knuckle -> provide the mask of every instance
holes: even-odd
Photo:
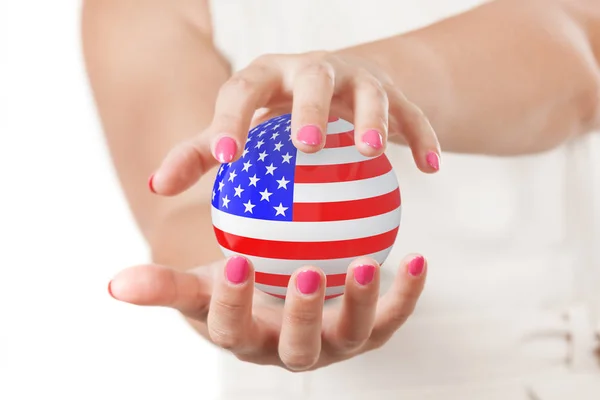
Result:
[[[338,339],[336,346],[340,349],[344,351],[352,351],[357,349],[363,346],[367,340],[369,336],[357,335],[351,335],[347,336],[344,336]]]
[[[298,372],[307,370],[314,366],[318,360],[318,354],[312,354],[309,352],[292,349],[288,349],[286,350],[280,351],[279,355],[281,360],[286,367],[292,371],[296,371]]]
[[[223,314],[228,316],[228,318],[232,318],[232,316],[236,316],[240,314],[245,309],[245,304],[238,302],[227,301],[221,298],[214,298],[213,309],[219,314]]]
[[[381,97],[387,99],[387,93],[381,82],[376,78],[370,74],[367,73],[360,78],[359,90],[370,93],[370,94]]]
[[[301,74],[307,77],[322,79],[326,79],[329,84],[333,85],[334,79],[334,73],[333,68],[327,61],[321,60],[322,61],[311,62],[304,66],[301,71]]]
[[[409,318],[413,311],[414,307],[404,304],[403,305],[399,305],[391,310],[389,317],[393,325],[398,326],[402,324]]]
[[[222,329],[218,327],[213,325],[209,325],[209,335],[213,343],[218,346],[226,350],[233,350],[239,347],[242,342],[243,335],[239,333],[234,332],[228,329]]]
[[[298,107],[300,113],[306,115],[320,115],[324,114],[325,108],[324,106],[318,103],[314,102],[307,102],[302,104]]]
[[[319,323],[321,318],[320,314],[310,311],[294,311],[285,315],[284,320],[285,318],[285,323],[291,326],[311,326]]]
[[[247,77],[241,74],[238,74],[233,76],[223,85],[222,90],[224,92],[229,92],[247,94],[252,92],[255,90],[256,86],[255,82],[254,82]]]

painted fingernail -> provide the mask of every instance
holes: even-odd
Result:
[[[296,284],[299,291],[303,294],[313,294],[319,289],[321,278],[320,274],[316,272],[311,270],[307,270],[299,273],[296,278]]]
[[[151,192],[156,194],[156,192],[153,185],[154,174],[153,174],[149,177],[148,181],[148,185],[149,189]]]
[[[228,163],[232,161],[235,155],[237,150],[237,146],[236,141],[229,137],[222,137],[217,143],[215,147],[215,153],[217,160],[221,163]]]
[[[354,268],[354,277],[357,282],[361,285],[367,285],[372,282],[374,277],[375,267],[371,265],[362,265]]]
[[[320,144],[322,139],[322,133],[319,127],[312,125],[306,125],[298,130],[297,137],[300,142],[304,144],[315,146]]]
[[[426,160],[429,166],[430,165],[434,170],[438,171],[440,166],[439,159],[439,157],[437,153],[433,151],[429,151],[426,156]]]
[[[363,134],[362,139],[363,143],[364,143],[371,147],[375,149],[378,149],[382,148],[382,137],[381,135],[378,131],[374,130],[368,130]]]
[[[112,279],[110,282],[109,280],[108,287],[108,292],[110,296],[114,298],[114,296],[111,289]]]
[[[234,256],[228,260],[225,270],[226,277],[228,281],[234,284],[240,284],[246,281],[248,277],[249,271],[249,265],[247,260],[243,257],[238,256]]]
[[[408,266],[408,272],[413,276],[417,277],[421,275],[423,271],[425,261],[423,256],[418,256],[411,260]]]

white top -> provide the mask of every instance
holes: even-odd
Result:
[[[262,367],[243,363],[225,353],[222,360],[223,399],[391,399],[408,398],[429,399],[526,399],[529,392],[542,399],[563,399],[565,390],[576,399],[600,398],[600,381],[592,348],[594,344],[592,323],[588,315],[590,299],[581,297],[581,284],[593,284],[600,291],[598,252],[591,244],[598,235],[598,214],[592,216],[599,190],[590,171],[590,140],[542,155],[509,159],[443,154],[442,172],[430,177],[418,171],[407,148],[394,147],[387,150],[399,179],[403,201],[403,215],[397,243],[385,266],[384,281],[389,282],[402,255],[418,250],[429,258],[428,284],[413,316],[391,341],[380,350],[310,373],[294,374],[272,367]],[[290,53],[321,49],[335,49],[400,33],[472,7],[481,1],[416,0],[411,2],[392,0],[345,1],[219,0],[212,3],[216,44],[239,70],[262,53]]]

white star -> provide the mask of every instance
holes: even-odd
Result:
[[[258,141],[255,147],[256,149],[260,149],[261,146],[264,145],[264,141],[263,140],[259,140],[261,141]]]
[[[267,130],[262,130],[258,135],[258,137],[262,137],[263,135],[267,133]]]
[[[212,195],[212,199],[213,201],[216,195],[216,191],[214,190],[213,189]]]
[[[219,186],[218,191],[221,191],[223,188],[225,184],[221,181],[219,181]]]
[[[257,186],[256,184],[260,179],[261,178],[257,178],[256,174],[253,175],[255,176],[249,177],[250,181],[249,186]]]
[[[248,153],[249,152],[247,148],[245,148],[242,155],[242,158],[244,158]]]
[[[283,163],[290,163],[290,160],[293,156],[289,154],[289,152],[286,153],[286,154],[282,156],[283,158],[282,164]]]
[[[219,176],[222,174],[225,168],[224,165],[222,165],[219,170],[218,173]]]
[[[283,207],[282,203],[280,203],[280,205],[276,207],[272,207],[276,210],[276,216],[279,215],[281,215],[285,217],[285,211],[289,208],[287,207]]]
[[[279,184],[278,189],[281,188],[287,189],[287,184],[291,181],[287,181],[284,176],[281,180],[279,180],[275,181]]]
[[[251,164],[250,161],[243,163],[244,167],[243,166],[242,171],[244,171],[248,172],[249,167],[253,165]]]
[[[280,134],[276,132],[271,136],[272,141],[273,140],[275,140]]]
[[[246,207],[245,208],[244,212],[248,212],[252,213],[252,209],[256,206],[252,204],[250,200],[248,200],[248,202],[242,204]]]
[[[261,152],[263,153],[259,153],[259,155],[258,160],[261,161],[265,161],[265,158],[267,155],[266,151]]]
[[[285,130],[287,131],[285,132],[290,132],[291,130],[291,126],[288,125]]]
[[[268,189],[266,189],[262,192],[258,192],[261,194],[261,201],[266,200],[266,201],[270,201],[269,197],[274,193],[272,193],[268,192]]]
[[[280,150],[283,145],[281,142],[277,142],[279,143],[275,144],[275,149],[276,151],[280,151]]]
[[[273,130],[275,130],[281,126],[281,124],[276,124],[273,128]]]
[[[235,172],[235,170],[232,170],[229,175],[228,181],[229,180],[230,182],[234,182],[233,181],[237,175]]]
[[[238,185],[238,187],[234,188],[235,192],[234,197],[240,197],[241,199],[241,193],[245,190],[240,186],[242,185]]]
[[[274,166],[272,162],[270,165],[266,167],[267,170],[266,175],[270,174],[273,175],[274,175],[274,170],[278,168]]]
[[[228,203],[230,202],[230,198],[229,200],[227,195],[223,198],[222,199],[223,203],[223,207],[228,208]]]
[[[265,124],[265,127],[268,127],[272,125],[272,122],[269,122]]]

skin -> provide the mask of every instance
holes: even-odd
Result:
[[[140,305],[170,307],[182,313],[201,335],[245,361],[300,371],[320,368],[382,346],[412,313],[425,282],[428,263],[418,254],[409,255],[400,265],[392,288],[379,299],[379,266],[372,260],[358,259],[348,267],[347,294],[333,306],[323,306],[324,276],[316,267],[305,266],[321,275],[318,291],[306,296],[295,288],[298,270],[290,281],[288,298],[283,305],[254,290],[252,265],[241,285],[226,280],[227,260],[223,260],[212,230],[209,201],[218,159],[217,142],[227,136],[238,145],[230,160],[239,157],[245,133],[253,125],[275,113],[293,111],[294,144],[304,152],[319,152],[321,145],[308,145],[298,140],[298,129],[308,124],[323,128],[330,113],[356,122],[356,146],[366,156],[383,153],[388,140],[410,146],[417,167],[426,174],[438,171],[442,147],[444,151],[507,156],[545,151],[598,127],[600,5],[593,0],[496,1],[413,32],[332,52],[263,56],[233,75],[227,62],[213,46],[211,24],[206,0],[145,0],[86,0],[82,16],[83,51],[92,88],[113,160],[128,202],[151,251],[152,263],[129,268],[116,275],[108,289],[117,300]],[[368,264],[376,268],[372,282],[362,286],[354,277],[354,267]],[[376,148],[362,142],[362,135],[371,128],[380,132],[383,146]]]

